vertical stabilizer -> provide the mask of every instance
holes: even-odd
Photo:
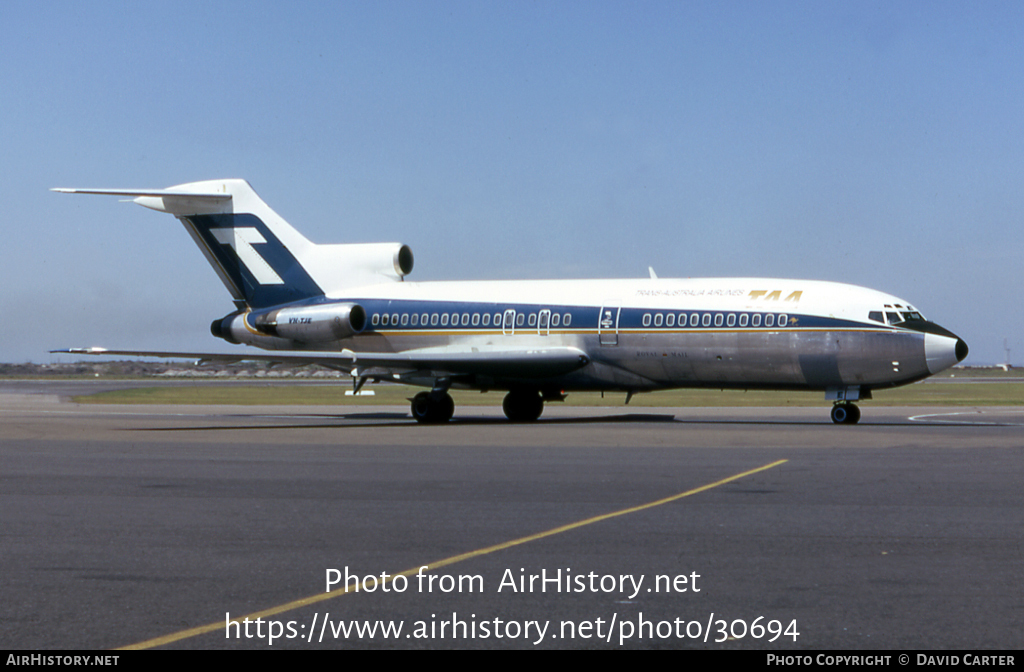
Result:
[[[216,271],[236,302],[251,308],[262,308],[324,295],[323,291],[304,269],[300,259],[309,256],[316,247],[261,200],[246,180],[231,179],[191,183],[169,188],[159,195],[138,196],[134,202],[149,208],[175,215],[184,225]],[[223,200],[207,199],[193,194],[223,194],[231,197]],[[178,196],[176,192],[184,192],[188,195]]]
[[[165,189],[143,190],[88,189],[54,189],[66,193],[85,193],[130,196],[139,205],[175,216],[182,222],[226,286],[239,308],[262,308],[325,296],[335,296],[359,286],[398,281],[412,269],[412,254],[408,247],[397,243],[316,245],[309,241],[268,206],[244,179],[223,179],[182,184]]]

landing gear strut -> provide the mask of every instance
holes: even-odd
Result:
[[[411,414],[418,422],[431,424],[444,423],[450,420],[454,413],[454,402],[450,395],[444,391],[438,392],[421,392],[415,395],[411,402]]]
[[[543,399],[537,391],[523,390],[512,390],[505,396],[502,406],[505,415],[511,422],[532,422],[539,418],[543,410]]]
[[[847,402],[834,404],[831,411],[831,418],[834,423],[839,424],[855,424],[859,421],[861,414],[859,408],[854,404]]]

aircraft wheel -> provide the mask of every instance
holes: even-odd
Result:
[[[513,422],[532,422],[539,418],[543,410],[543,400],[537,391],[512,390],[504,398],[502,406],[506,417]]]
[[[437,405],[439,415],[438,418],[438,422],[448,422],[453,417],[455,408],[454,400],[452,398],[449,394],[445,393]]]
[[[856,405],[848,403],[840,403],[833,406],[831,412],[831,418],[834,423],[839,424],[856,424],[860,418],[860,410]]]
[[[420,392],[415,395],[411,402],[411,414],[418,422],[423,423],[430,422],[430,412],[431,406],[429,398],[429,393],[425,392]]]
[[[450,395],[445,393],[439,398],[428,392],[421,392],[415,395],[411,403],[411,414],[419,423],[441,423],[449,421],[454,413],[454,402]]]

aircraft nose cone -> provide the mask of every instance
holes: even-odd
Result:
[[[966,358],[969,350],[967,344],[961,339],[952,334],[947,334],[925,333],[925,352],[928,371],[933,375],[953,366]]]

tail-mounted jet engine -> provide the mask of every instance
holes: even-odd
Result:
[[[310,306],[286,307],[248,315],[249,323],[259,334],[304,343],[320,343],[347,338],[363,332],[367,324],[366,312],[360,305],[351,303],[338,303]],[[242,334],[235,332],[246,318],[244,314],[235,313],[212,323],[210,328],[213,335],[236,344]]]
[[[345,303],[275,309],[255,316],[253,324],[257,330],[265,334],[304,343],[313,343],[337,340],[350,337],[363,331],[367,325],[366,311],[357,304]]]

